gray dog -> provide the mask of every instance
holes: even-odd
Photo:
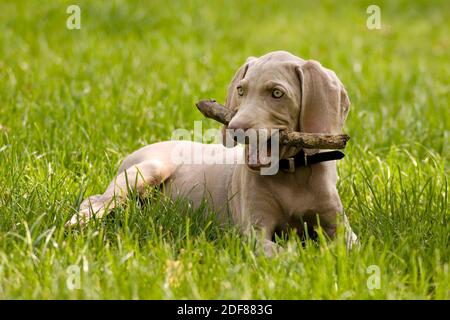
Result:
[[[312,228],[318,222],[329,237],[335,236],[338,217],[342,218],[348,248],[357,242],[357,237],[352,231],[345,215],[336,186],[337,179],[336,160],[342,157],[326,150],[315,150],[281,146],[279,152],[281,169],[274,175],[260,175],[260,163],[250,165],[245,159],[249,152],[248,145],[228,148],[220,144],[203,144],[186,141],[167,141],[146,146],[129,155],[123,162],[115,178],[102,195],[93,195],[83,201],[79,211],[65,225],[85,224],[93,216],[100,218],[125,201],[130,187],[143,196],[147,187],[163,185],[166,193],[172,198],[187,197],[196,208],[204,198],[218,215],[219,221],[226,222],[230,219],[246,234],[253,230],[258,234],[268,255],[272,254],[275,247],[272,241],[275,232],[294,228],[302,235],[305,223]],[[345,88],[334,72],[321,66],[318,62],[311,60],[306,61],[287,52],[276,51],[257,58],[251,57],[236,73],[229,87],[225,106],[237,112],[227,128],[246,130],[264,128],[305,132],[340,134],[349,110],[349,101]],[[244,163],[224,164],[181,164],[173,160],[174,149],[193,149],[222,155],[237,159],[244,159]]]

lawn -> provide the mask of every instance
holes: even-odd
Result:
[[[66,29],[68,1],[0,1],[0,299],[188,299],[450,299],[449,197],[450,67],[450,3],[446,1],[308,1],[76,1],[81,9],[81,30]],[[279,239],[285,250],[271,259],[255,253],[253,240],[242,237],[233,227],[220,229],[212,216],[204,218],[184,201],[170,202],[155,191],[142,203],[134,196],[105,221],[91,223],[85,230],[65,232],[63,224],[77,209],[83,197],[102,192],[127,154],[146,144],[169,139],[174,128],[193,129],[193,121],[204,119],[194,106],[196,100],[213,97],[223,103],[228,82],[247,57],[282,49],[304,58],[315,59],[336,72],[348,90],[352,104],[345,129],[351,137],[344,159],[337,164],[340,177],[338,187],[345,210],[362,243],[360,249],[347,252],[341,233],[336,241],[301,244],[298,238]],[[381,7],[381,29],[368,30],[366,8],[373,3]],[[219,127],[213,120],[203,120],[204,129]]]

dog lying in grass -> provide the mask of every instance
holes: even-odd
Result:
[[[225,223],[231,220],[245,235],[255,230],[268,256],[272,254],[275,246],[272,240],[276,232],[295,229],[302,237],[305,233],[305,224],[311,230],[319,223],[324,232],[331,238],[335,237],[338,218],[343,222],[348,248],[357,242],[357,237],[352,231],[344,212],[336,186],[337,179],[336,160],[342,157],[326,150],[306,149],[281,145],[278,151],[281,167],[275,175],[262,175],[260,171],[268,162],[250,163],[249,159],[253,152],[249,144],[228,147],[221,144],[203,144],[187,141],[167,141],[148,145],[134,152],[123,161],[116,176],[103,194],[90,196],[82,202],[79,212],[66,223],[67,227],[86,224],[92,217],[102,218],[116,206],[125,202],[130,189],[144,197],[148,186],[163,186],[162,190],[172,198],[187,197],[196,208],[205,199],[217,215],[218,220]],[[318,62],[311,60],[306,61],[287,52],[276,51],[257,58],[251,57],[236,73],[229,86],[225,106],[236,113],[228,124],[222,129],[226,138],[228,129],[244,131],[263,128],[314,133],[340,134],[349,110],[349,101],[345,88],[334,72],[321,66]],[[174,150],[194,149],[202,153],[214,154],[240,160],[234,163],[216,164],[179,163],[173,159]]]

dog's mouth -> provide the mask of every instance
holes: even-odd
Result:
[[[272,139],[270,138],[264,142],[256,143],[250,143],[245,145],[245,160],[248,167],[253,170],[258,170],[262,168],[271,166],[272,158]]]
[[[239,143],[243,143],[245,147],[245,157],[244,155],[245,164],[252,170],[258,171],[262,168],[269,168],[285,156],[284,155],[292,153],[292,148],[284,145],[280,145],[279,131],[273,131],[266,129],[257,129],[257,135],[246,135],[244,140],[242,136],[237,140],[235,136],[235,141]]]

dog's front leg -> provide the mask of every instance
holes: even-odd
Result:
[[[258,229],[254,229],[256,238],[257,249],[262,250],[264,255],[269,258],[272,257],[282,249],[279,245],[272,241],[273,231],[271,231],[271,228],[261,228],[259,227]]]
[[[268,257],[272,257],[282,249],[279,245],[272,241],[276,226],[278,221],[274,218],[277,216],[275,213],[271,214],[266,211],[257,211],[260,214],[254,214],[246,221],[241,221],[241,226],[244,226],[244,234],[248,236],[253,236],[256,240],[257,250],[262,250],[264,255]],[[246,216],[244,213],[244,217]]]

